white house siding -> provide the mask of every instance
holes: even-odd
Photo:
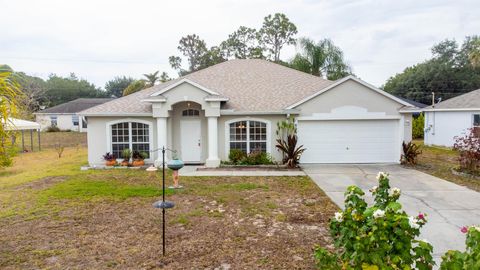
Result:
[[[40,124],[41,126],[42,131],[43,130],[51,126],[51,116],[56,116],[57,118],[57,127],[58,127],[62,130],[66,130],[79,131],[79,126],[73,126],[72,117],[75,114],[37,114],[36,117],[36,122]],[[80,119],[79,120],[79,125],[81,124]]]
[[[464,135],[467,130],[473,126],[473,114],[480,114],[480,111],[427,111],[425,114],[425,130],[424,141],[426,145],[434,145],[451,147],[454,143],[454,137]]]

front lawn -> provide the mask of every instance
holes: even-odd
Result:
[[[444,179],[469,188],[476,191],[480,191],[480,179],[457,175],[452,173],[452,168],[457,167],[458,165],[458,153],[450,148],[440,147],[433,147],[424,145],[422,140],[417,140],[413,142],[421,146],[422,154],[418,158],[418,165],[414,167],[416,169],[437,177]]]
[[[166,198],[176,203],[175,208],[167,211],[167,256],[163,258],[161,254],[161,212],[151,206],[161,195],[159,173],[153,175],[141,170],[110,170],[80,171],[79,167],[86,162],[86,150],[82,149],[65,149],[64,157],[58,159],[54,150],[23,154],[16,158],[16,166],[0,172],[0,269],[49,268],[59,269],[72,268],[91,269],[118,268],[147,269],[163,267],[167,269],[197,269],[222,267],[236,269],[311,269],[315,268],[313,256],[313,245],[329,246],[330,240],[327,226],[328,220],[337,209],[324,193],[307,177],[181,177],[181,184],[187,188],[177,191],[169,191]]]

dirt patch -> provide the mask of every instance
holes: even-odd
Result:
[[[13,187],[14,190],[23,190],[30,189],[37,190],[46,189],[57,183],[65,181],[68,177],[64,176],[56,176],[52,177],[47,177],[34,181],[23,184]]]
[[[168,269],[314,269],[313,249],[315,245],[328,246],[330,241],[327,225],[329,219],[338,208],[307,177],[271,177],[251,178],[241,177],[193,178],[182,177],[182,183],[187,188],[167,198],[176,203],[175,209],[167,210],[167,255],[162,257],[161,211],[151,206],[159,198],[133,198],[122,201],[101,200],[82,203],[59,201],[50,202],[53,206],[67,203],[72,206],[40,219],[32,220],[22,217],[17,217],[0,220],[0,268],[7,269],[29,268],[78,269],[153,269],[157,268]]]

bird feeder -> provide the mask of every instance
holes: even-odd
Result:
[[[167,163],[167,167],[173,171],[173,179],[174,185],[168,188],[177,189],[183,188],[183,186],[179,185],[179,169],[183,168],[184,167],[184,163],[180,159],[174,158]]]

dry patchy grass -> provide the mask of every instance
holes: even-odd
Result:
[[[182,177],[181,182],[186,188],[182,190],[168,191],[167,198],[176,203],[175,208],[167,211],[167,256],[161,257],[161,212],[151,206],[161,195],[159,174],[153,174],[140,170],[115,170],[79,171],[78,167],[85,159],[85,153],[76,155],[71,152],[66,158],[63,170],[47,170],[45,165],[37,167],[38,177],[31,176],[29,181],[16,180],[16,184],[5,187],[0,191],[1,196],[9,197],[0,207],[0,269],[35,268],[62,269],[103,269],[108,268],[131,269],[211,269],[222,266],[234,269],[314,269],[313,249],[314,245],[330,246],[327,222],[337,208],[319,188],[307,177]],[[18,168],[12,168],[11,178],[28,172]],[[47,162],[47,158],[39,159],[39,163]],[[29,166],[17,161],[17,166]],[[7,182],[4,176],[0,176],[0,181]]]
[[[414,168],[416,169],[432,175],[455,183],[467,187],[476,191],[480,191],[480,179],[472,178],[473,177],[460,176],[452,173],[452,169],[458,166],[458,153],[450,148],[425,146],[421,140],[416,140],[415,143],[421,146],[422,154],[418,158],[418,165]]]

